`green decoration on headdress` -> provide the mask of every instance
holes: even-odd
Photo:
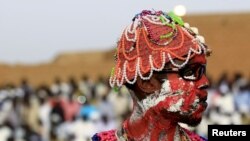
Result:
[[[119,92],[119,87],[115,86],[114,85],[113,89],[115,92]]]
[[[115,68],[114,66],[111,70],[111,76],[113,77],[115,72]]]
[[[174,32],[171,32],[164,35],[161,35],[160,38],[161,39],[172,37],[173,33]]]
[[[175,29],[175,24],[171,24],[166,21],[163,16],[162,14],[160,17],[161,22],[165,25],[169,26],[174,29]]]
[[[168,23],[163,16],[162,14],[160,17],[161,22],[165,25],[171,27],[174,31],[176,28],[175,23]],[[160,39],[169,38],[173,36],[173,32],[171,32],[164,35],[162,35],[161,34]]]
[[[175,13],[171,11],[171,12],[168,13],[168,14],[173,20],[174,21],[179,24],[179,25],[184,26],[184,22],[181,17],[178,16],[174,14]]]

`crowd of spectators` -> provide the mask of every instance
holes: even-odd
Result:
[[[95,133],[116,128],[120,128],[122,122],[128,115],[132,109],[132,103],[126,87],[122,87],[119,91],[111,89],[108,84],[106,79],[101,78],[95,82],[85,76],[81,80],[77,81],[72,77],[67,81],[62,81],[57,77],[52,85],[44,85],[35,88],[30,85],[27,80],[23,80],[21,84],[17,86],[11,84],[0,87],[0,141],[88,141]],[[211,85],[208,90],[208,107],[204,114],[201,124],[195,128],[191,127],[186,127],[193,130],[203,136],[207,137],[207,125],[212,124],[250,124],[250,82],[238,73],[233,80],[229,80],[226,74],[223,74],[217,83],[210,80]]]

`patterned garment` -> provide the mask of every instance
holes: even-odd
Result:
[[[108,131],[105,131],[100,133],[96,133],[92,138],[92,141],[126,141],[125,139],[123,140],[118,140],[116,134],[116,130],[112,130]],[[200,136],[195,133],[188,130],[184,128],[182,129],[186,132],[188,136],[191,140],[192,141],[209,141],[205,138]]]
[[[100,133],[96,133],[92,138],[92,141],[117,141],[116,132],[116,130],[111,130],[109,131],[105,131]]]

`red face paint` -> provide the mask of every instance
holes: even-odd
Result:
[[[202,76],[199,80],[195,81],[188,81],[181,78],[178,74],[179,73],[170,73],[166,75],[170,84],[172,96],[171,95],[167,96],[165,100],[157,105],[155,109],[163,110],[167,110],[163,113],[169,114],[167,116],[168,118],[172,111],[173,112],[176,119],[182,120],[189,123],[196,125],[201,121],[201,117],[206,107],[207,92],[203,89],[202,88],[208,85],[208,80],[204,74]],[[205,64],[206,62],[205,55],[196,55],[190,62],[190,64],[194,63],[198,63]],[[192,122],[197,121],[197,123]]]
[[[168,133],[174,134],[177,123],[180,122],[186,123],[190,125],[197,125],[201,120],[202,114],[206,107],[205,101],[207,97],[207,93],[202,87],[208,85],[208,81],[204,73],[199,80],[195,81],[188,81],[181,78],[178,73],[168,73],[165,81],[162,85],[161,90],[158,90],[154,95],[158,98],[154,99],[149,98],[149,103],[154,102],[145,106],[142,103],[142,107],[146,107],[141,117],[137,119],[132,122],[128,120],[125,122],[124,127],[130,136],[135,139],[140,140],[139,138],[145,138],[148,136],[152,139],[158,139],[159,134],[164,130],[168,130]],[[206,62],[205,55],[196,55],[189,63],[200,63],[205,64]],[[167,140],[173,140],[173,136],[168,136],[171,137]],[[162,99],[161,95],[165,95]],[[135,100],[134,102],[142,102]],[[149,133],[153,133],[150,136]],[[144,99],[147,100],[148,97]],[[138,104],[134,106],[139,106]]]

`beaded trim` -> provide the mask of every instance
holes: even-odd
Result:
[[[199,54],[206,53],[208,49],[206,47],[204,38],[198,34],[198,28],[190,27],[188,23],[184,23],[179,17],[173,15],[173,13],[165,13],[161,11],[149,11],[145,10],[133,17],[133,23],[126,27],[118,43],[117,50],[116,59],[116,66],[112,70],[111,76],[109,80],[111,88],[115,86],[121,87],[125,83],[134,84],[139,76],[143,80],[149,80],[153,74],[153,71],[161,71],[164,67],[167,62],[171,62],[172,65],[178,68],[184,67],[194,55]],[[177,63],[173,59],[178,59],[183,61],[182,65]]]

